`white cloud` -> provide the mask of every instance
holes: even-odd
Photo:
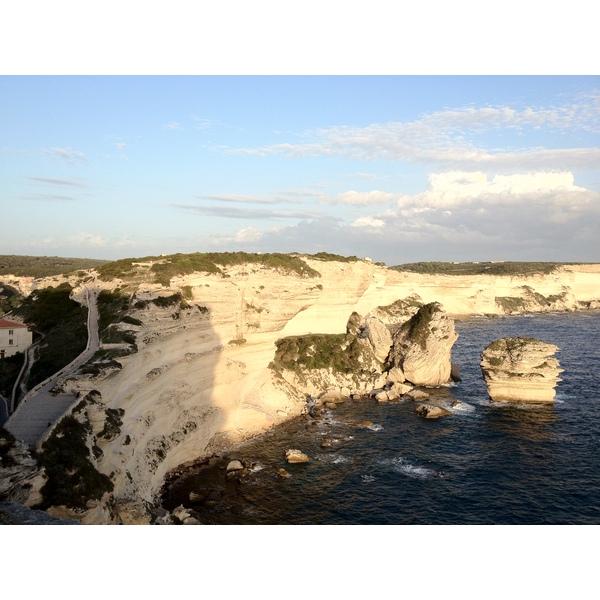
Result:
[[[361,227],[378,228],[383,228],[385,225],[385,221],[370,216],[366,216],[358,219],[351,224],[351,226],[356,227]]]
[[[399,194],[394,194],[375,190],[368,192],[359,192],[352,190],[330,197],[322,196],[321,201],[322,202],[333,204],[346,204],[356,206],[365,206],[386,204],[390,204],[399,198]]]
[[[43,184],[49,184],[53,186],[66,187],[74,187],[85,188],[86,186],[78,181],[74,180],[68,180],[51,178],[30,176],[26,178]]]
[[[57,147],[53,148],[46,148],[42,150],[47,156],[60,159],[70,164],[75,164],[79,163],[84,164],[88,164],[87,158],[83,152],[69,148],[60,148]]]
[[[171,121],[163,125],[164,130],[165,129],[172,130],[174,131],[183,130],[183,127],[178,123],[174,121]]]
[[[423,163],[464,170],[482,169],[498,172],[502,171],[511,172],[550,169],[595,169],[600,161],[600,147],[562,147],[544,148],[528,146],[517,148],[486,148],[481,146],[480,135],[494,130],[520,132],[542,130],[553,137],[555,147],[561,136],[571,131],[600,132],[600,104],[595,96],[591,95],[558,107],[529,107],[517,109],[508,106],[486,107],[467,107],[426,114],[416,121],[377,123],[362,127],[340,126],[306,132],[302,136],[309,141],[302,143],[284,143],[257,148],[228,149],[228,152],[263,156],[279,154],[292,158],[319,156],[337,156],[364,161],[387,160]]]
[[[256,229],[251,227],[247,227],[241,229],[237,231],[233,239],[233,241],[237,243],[250,242],[254,242],[259,240],[263,237],[263,233]]]
[[[212,127],[212,122],[210,119],[202,118],[193,115],[192,119],[194,122],[194,128],[204,130]]]
[[[572,173],[566,172],[545,172],[509,175],[497,175],[490,179],[482,172],[456,172],[430,174],[430,188],[423,193],[412,196],[404,195],[398,199],[397,206],[402,211],[424,212],[435,209],[454,209],[474,205],[519,205],[525,203],[537,203],[551,210],[565,203],[575,206],[587,204],[591,198],[599,194],[575,185]]]

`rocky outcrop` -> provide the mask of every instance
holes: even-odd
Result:
[[[458,336],[454,328],[454,323],[446,314],[439,303],[435,302],[422,306],[413,317],[398,329],[393,338],[393,344],[388,361],[395,367],[401,369],[407,381],[415,385],[437,386],[448,383],[451,379],[451,349]]]
[[[559,367],[559,362],[553,355],[559,350],[557,346],[534,338],[522,337],[510,338],[506,337],[495,341],[488,345],[482,353],[481,369],[485,380],[488,386],[488,392],[492,400],[497,401],[533,402],[548,403],[554,400],[556,383],[560,380],[558,376],[562,371]]]

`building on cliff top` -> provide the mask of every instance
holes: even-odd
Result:
[[[26,325],[10,321],[4,319],[0,319],[0,359],[13,355],[19,352],[24,352],[32,343],[32,333]]]

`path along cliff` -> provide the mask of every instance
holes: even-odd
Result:
[[[255,263],[222,268],[222,273],[195,273],[171,278],[168,288],[142,276],[152,268],[152,263],[136,263],[137,279],[115,278],[98,284],[129,298],[130,322],[118,325],[135,335],[135,353],[120,357],[91,374],[78,373],[61,382],[65,388],[80,390],[85,399],[93,389],[92,400],[80,406],[77,416],[91,424],[92,432],[88,445],[98,448],[94,460],[96,469],[110,476],[113,486],[111,501],[84,514],[54,513],[65,518],[75,516],[84,522],[144,522],[143,507],[152,505],[166,474],[179,465],[228,447],[301,413],[306,405],[277,380],[269,366],[275,356],[275,342],[283,337],[321,333],[344,333],[351,313],[366,315],[405,299],[422,304],[437,302],[451,316],[492,315],[555,310],[578,310],[600,306],[600,265],[565,266],[551,274],[526,277],[472,276],[465,277],[422,275],[396,271],[365,261],[336,262],[302,257],[306,264],[320,274],[308,276]],[[177,292],[182,301],[167,301]],[[108,422],[113,424],[110,435],[106,435]],[[110,420],[117,410],[120,418]],[[166,302],[153,302],[161,296]]]

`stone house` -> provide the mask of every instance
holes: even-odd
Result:
[[[19,352],[24,352],[32,343],[32,333],[26,325],[6,320],[0,318],[0,359],[13,355]]]

